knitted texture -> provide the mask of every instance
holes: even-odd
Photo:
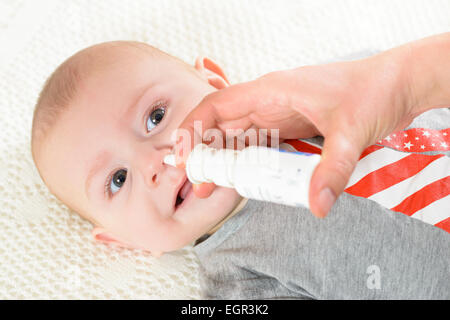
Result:
[[[113,40],[135,40],[149,43],[192,64],[198,54],[209,56],[222,65],[233,83],[251,80],[267,72],[330,60],[353,52],[375,48],[382,50],[422,37],[450,30],[450,1],[442,0],[327,1],[199,0],[186,1],[166,0],[135,0],[131,1],[111,0],[38,0],[0,0],[0,167],[0,299],[200,299],[198,260],[189,246],[176,252],[166,254],[157,259],[142,251],[123,249],[96,243],[91,238],[92,225],[69,210],[49,193],[36,171],[30,153],[30,136],[33,107],[45,80],[58,65],[76,51],[96,43]]]

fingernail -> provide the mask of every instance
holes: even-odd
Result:
[[[328,186],[320,191],[318,201],[319,199],[319,204],[321,207],[323,211],[323,217],[325,217],[330,210],[336,200],[336,197],[333,191],[332,191]]]

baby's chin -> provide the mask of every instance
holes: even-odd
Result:
[[[212,193],[208,198],[197,198],[192,191],[186,196],[183,202],[175,210],[174,214],[168,219],[157,229],[150,233],[143,229],[143,225],[139,226],[140,230],[136,230],[135,235],[140,235],[135,238],[136,242],[140,244],[139,248],[143,248],[152,252],[172,252],[191,244],[196,240],[211,230],[225,218],[230,214],[242,198],[237,193],[234,189],[221,187],[216,187]]]

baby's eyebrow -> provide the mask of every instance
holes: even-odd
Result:
[[[92,178],[105,164],[110,156],[110,153],[104,150],[103,150],[96,156],[92,166],[88,172],[85,184],[85,192],[87,197],[90,198],[90,196],[89,189],[92,182]]]
[[[145,95],[150,86],[148,84],[137,90],[134,101],[126,108],[125,109],[121,117],[123,119],[127,119],[134,114],[139,105],[141,100]]]

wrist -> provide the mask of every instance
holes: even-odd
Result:
[[[433,86],[431,83],[430,79],[425,79],[425,75],[421,69],[417,49],[413,43],[408,43],[399,49],[403,51],[404,71],[405,90],[407,93],[408,101],[413,118],[428,110],[430,104],[428,101],[430,90]]]
[[[415,73],[413,70],[414,62],[413,51],[409,43],[405,45],[388,50],[377,56],[379,61],[378,68],[383,71],[382,74],[390,74],[392,79],[391,83],[392,87],[390,91],[391,92],[392,100],[395,104],[393,107],[397,110],[401,110],[402,118],[407,118],[412,121],[418,115],[426,111],[423,106],[427,104],[423,103],[424,98],[422,92],[421,84],[416,81]]]
[[[410,63],[411,59],[409,49],[405,46],[391,49],[369,58],[368,64],[369,66],[366,71],[372,79],[372,85],[376,88],[383,100],[379,101],[384,105],[387,112],[384,116],[392,120],[391,127],[388,129],[393,131],[400,130],[409,125],[416,116],[425,111],[421,111],[419,105],[417,92],[414,81],[411,81],[415,78],[411,75]]]
[[[405,79],[412,113],[414,117],[430,109],[450,106],[450,77],[448,76],[450,68],[450,60],[448,57],[450,54],[450,32],[409,43],[399,48],[403,53]]]

